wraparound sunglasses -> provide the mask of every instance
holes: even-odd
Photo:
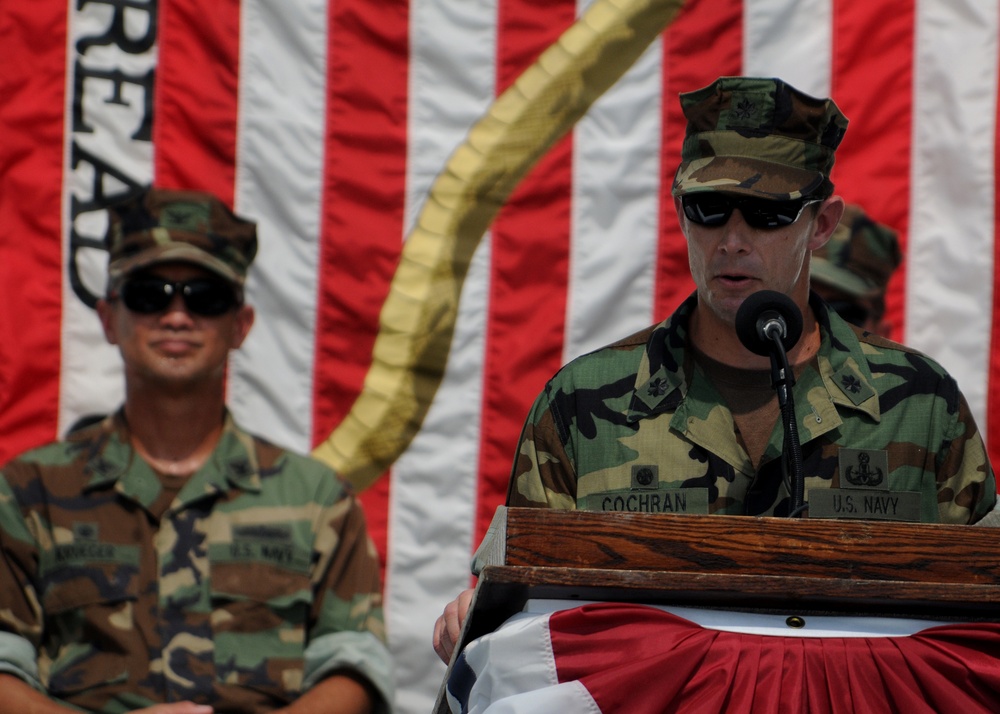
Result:
[[[175,295],[180,295],[186,308],[190,313],[205,316],[218,316],[231,310],[239,304],[239,298],[233,287],[222,279],[200,277],[183,281],[171,281],[156,277],[146,276],[127,280],[113,298],[119,296],[126,308],[133,312],[141,314],[153,314],[165,310],[171,303]]]
[[[746,223],[754,229],[775,229],[793,224],[800,216],[806,206],[823,200],[821,199],[799,199],[788,201],[775,201],[714,192],[685,194],[680,198],[686,217],[694,223],[710,227],[717,227],[725,225],[731,216],[734,209],[739,209]]]

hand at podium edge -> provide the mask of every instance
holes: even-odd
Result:
[[[467,616],[474,592],[474,589],[467,589],[446,605],[442,614],[435,622],[433,636],[433,649],[444,663],[449,663],[454,650],[460,639],[463,626]]]

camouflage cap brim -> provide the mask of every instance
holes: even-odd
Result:
[[[135,272],[161,264],[175,262],[189,263],[205,268],[241,288],[245,282],[245,276],[237,272],[225,261],[213,256],[189,242],[180,242],[171,240],[146,249],[132,257],[118,260],[109,265],[109,287],[117,287],[126,276]]]
[[[860,276],[849,270],[837,267],[824,258],[813,255],[810,264],[810,279],[835,289],[851,297],[858,298],[875,298],[881,293],[880,287],[865,280]]]
[[[779,201],[796,199],[815,194],[823,187],[825,178],[823,174],[752,158],[735,156],[716,156],[681,164],[676,174],[672,190],[674,196],[706,191],[723,191]]]

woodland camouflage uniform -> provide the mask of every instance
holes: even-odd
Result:
[[[132,449],[121,412],[58,443],[30,451],[5,467],[0,478],[0,671],[16,674],[65,704],[99,712],[124,712],[157,703],[186,700],[212,704],[217,712],[263,713],[284,705],[334,669],[353,671],[374,684],[380,696],[378,711],[386,711],[392,688],[383,622],[378,559],[358,503],[336,476],[319,462],[292,454],[241,431],[227,415],[224,434],[208,462],[182,486],[176,498],[162,498],[161,480]]]
[[[286,451],[240,429],[224,408],[221,434],[210,456],[193,475],[158,474],[135,449],[123,408],[98,423],[71,433],[65,440],[27,452],[5,466],[0,475],[0,672],[16,675],[62,704],[92,711],[114,713],[185,700],[212,705],[216,713],[258,714],[285,706],[333,672],[370,683],[376,712],[389,712],[393,700],[390,657],[385,642],[378,555],[367,533],[363,511],[346,484],[321,462]],[[120,292],[131,276],[166,262],[196,265],[226,280],[242,304],[244,283],[258,247],[256,224],[236,215],[214,195],[198,191],[142,187],[108,209],[108,302],[125,301]]]
[[[529,414],[519,443],[508,494],[508,505],[573,509],[790,516],[790,492],[781,457],[785,430],[777,419],[763,452],[754,464],[719,386],[733,394],[732,385],[757,382],[762,373],[715,364],[694,354],[687,329],[698,299],[696,292],[665,322],[571,362],[548,383]],[[797,368],[793,393],[809,516],[968,523],[980,520],[996,502],[994,476],[971,413],[954,380],[937,363],[915,351],[853,328],[814,297],[810,304],[819,325],[821,344],[815,358]],[[777,78],[721,77],[709,86],[680,96],[688,127],[672,189],[675,198],[715,191],[769,201],[827,198],[832,194],[831,170],[849,122],[832,100],[810,97]],[[709,378],[705,365],[726,384]]]
[[[529,414],[518,448],[507,501],[510,506],[784,516],[788,514],[789,492],[781,472],[782,426],[776,423],[758,470],[734,434],[734,420],[722,397],[694,360],[688,346],[688,321],[697,299],[693,295],[665,322],[569,363],[546,385]],[[825,501],[828,515],[965,524],[977,521],[995,505],[995,478],[970,411],[954,380],[936,362],[915,351],[853,328],[815,299],[811,302],[820,325],[822,341],[818,356],[797,375],[793,391],[802,450],[807,502]],[[915,510],[909,513],[898,507],[898,498],[910,499]]]

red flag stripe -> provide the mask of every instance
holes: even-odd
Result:
[[[328,86],[319,297],[315,364],[322,377],[316,380],[312,442],[319,443],[342,420],[360,389],[369,365],[380,309],[392,278],[403,237],[407,111],[408,3],[399,0],[375,4],[361,0],[331,3],[328,66]]]
[[[66,5],[57,3],[7,3],[0,18],[0,43],[6,59],[0,77],[0,134],[3,138],[0,153],[0,222],[5,238],[0,247],[0,274],[7,293],[0,309],[0,419],[0,464],[23,450],[49,440],[57,433],[58,417],[63,278],[63,242],[69,231],[63,224],[63,168],[65,156],[67,42]]]
[[[234,201],[238,100],[240,0],[219,0],[207,4],[192,0],[174,0],[159,5],[158,57],[154,130],[154,180],[159,186],[193,188],[211,191],[232,206]]]
[[[832,85],[831,94],[851,123],[838,155],[834,175],[837,192],[848,201],[861,204],[871,217],[897,229],[904,250],[910,208],[909,195],[913,97],[914,2],[899,1],[891,14],[874,4],[838,0],[834,7]],[[893,275],[887,298],[888,318],[893,326],[893,338],[902,339],[904,290],[906,282],[904,265]],[[879,48],[879,62],[865,61],[871,54],[873,46]],[[880,100],[872,102],[873,92]]]
[[[519,186],[493,224],[491,232],[492,268],[489,313],[486,328],[486,347],[480,443],[479,491],[476,542],[482,538],[495,510],[498,494],[505,493],[515,441],[528,408],[549,374],[560,367],[565,323],[570,231],[571,136],[556,144]],[[539,13],[535,3],[525,0],[501,3],[498,25],[498,96],[575,20],[575,2],[546,3],[546,12]]]
[[[389,289],[404,233],[403,220],[406,171],[409,29],[409,3],[401,0],[374,4],[363,0],[331,3],[328,57],[328,93],[321,243],[314,369],[313,446],[326,438],[347,412],[360,390],[370,362],[380,308]],[[387,549],[390,479],[387,474],[362,494],[372,534],[385,563]]]

